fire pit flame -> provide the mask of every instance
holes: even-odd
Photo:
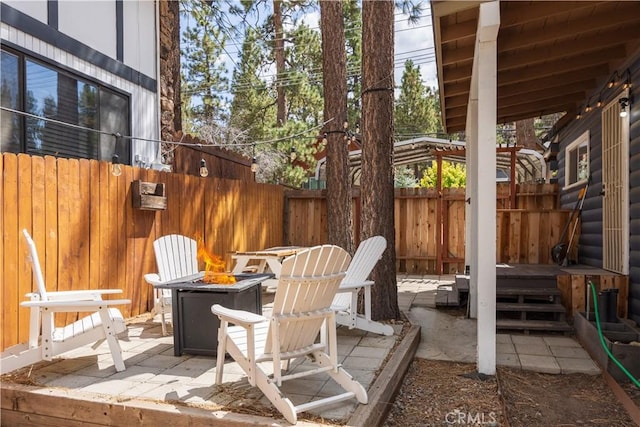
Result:
[[[220,256],[210,253],[204,246],[202,237],[198,237],[197,241],[198,243],[197,259],[205,264],[205,273],[202,280],[206,283],[225,284],[233,284],[237,282],[234,276],[225,272],[225,268],[226,264]]]

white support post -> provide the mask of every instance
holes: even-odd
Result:
[[[477,267],[478,240],[473,236],[474,228],[472,218],[477,218],[478,210],[479,191],[477,178],[478,170],[478,158],[477,112],[478,106],[477,98],[470,96],[467,115],[467,126],[466,130],[467,142],[466,146],[467,166],[467,176],[466,195],[468,202],[465,209],[465,252],[465,265],[469,266],[471,272],[469,282],[469,314],[470,318],[477,319],[478,313],[478,292]]]
[[[477,285],[477,362],[479,374],[494,375],[496,371],[496,132],[497,110],[497,37],[500,24],[500,1],[481,3],[479,14],[468,114],[467,133],[472,136],[474,147],[471,152],[472,169],[471,240],[471,284]]]

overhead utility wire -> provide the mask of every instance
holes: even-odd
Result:
[[[205,146],[214,147],[252,146],[268,144],[284,141],[302,136],[314,130],[320,129],[330,122],[335,118],[328,119],[321,124],[306,129],[298,133],[275,139],[262,141],[257,141],[245,143],[234,143],[222,144],[216,143],[198,144],[186,143],[179,141],[170,141],[125,135],[122,135],[116,132],[110,132],[86,127],[65,122],[59,120],[36,115],[31,113],[25,112],[2,106],[0,106],[0,109],[8,112],[21,115],[32,118],[70,127],[76,129],[83,130],[105,135],[109,135],[117,138],[165,144],[170,144],[178,146],[197,146],[201,147]]]

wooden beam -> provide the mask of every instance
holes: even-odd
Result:
[[[520,26],[503,29],[500,34],[500,52],[525,48],[530,46],[551,43],[571,43],[577,34],[587,34],[596,33],[614,27],[618,27],[623,25],[637,23],[640,16],[640,2],[619,2],[617,8],[598,15],[597,19],[591,16],[569,21],[556,25],[550,25],[543,28],[537,27],[523,32]],[[567,31],[569,25],[571,30]]]
[[[595,34],[584,38],[580,38],[571,43],[554,44],[540,47],[519,50],[514,52],[501,53],[498,58],[499,70],[504,71],[515,68],[519,68],[526,64],[547,63],[558,60],[563,61],[567,59],[565,58],[588,54],[590,55],[597,54],[598,51],[608,49],[624,49],[624,45],[629,38],[634,38],[640,36],[640,26],[634,27],[622,34],[617,31],[601,34]]]
[[[553,98],[567,96],[571,98],[576,94],[581,94],[581,98],[583,99],[587,98],[587,94],[591,92],[593,86],[589,86],[583,82],[578,82],[556,88],[540,90],[523,95],[522,94],[511,96],[501,96],[500,91],[498,93],[498,102],[499,108],[504,108],[513,106],[522,105],[524,101],[530,100],[551,99]]]
[[[562,61],[557,61],[552,67],[549,63],[531,64],[523,64],[522,68],[508,70],[504,71],[498,70],[498,80],[503,84],[528,81],[530,79],[543,77],[563,73],[578,71],[586,67],[593,67],[599,65],[606,65],[620,58],[625,57],[626,53],[625,47],[620,46],[613,48],[603,49],[595,51],[588,55],[573,57],[568,57]]]
[[[569,105],[576,105],[581,102],[586,98],[584,92],[575,92],[577,93],[566,94],[551,98],[530,99],[524,98],[522,104],[507,106],[498,105],[498,115],[506,115],[510,114],[514,115],[521,114],[525,114],[531,112],[535,113],[532,117],[536,116],[535,112],[539,111],[545,108],[551,108],[552,106],[563,107]]]
[[[574,12],[582,8],[592,8],[600,2],[582,1],[584,2],[537,2],[508,2],[502,3],[501,10],[501,30],[509,27],[546,19],[553,16],[567,14],[567,12]]]
[[[503,85],[498,87],[498,98],[504,102],[508,102],[509,97],[517,99],[527,95],[535,98],[550,97],[559,94],[575,92],[589,88],[597,87],[597,82],[593,77],[594,73],[584,73],[580,72],[568,79],[569,75],[556,75],[534,80],[524,83],[515,83]],[[461,94],[456,96],[462,97],[465,95]]]

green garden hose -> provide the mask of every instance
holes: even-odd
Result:
[[[601,344],[607,354],[612,361],[621,369],[624,374],[628,376],[636,387],[640,388],[640,381],[633,376],[615,357],[611,352],[605,341],[603,333],[601,327],[599,315],[598,310],[598,304],[596,296],[596,292],[595,287],[591,281],[589,281],[589,286],[591,287],[596,321],[597,328]]]

